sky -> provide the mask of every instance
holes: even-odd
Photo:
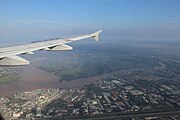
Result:
[[[6,42],[16,42],[37,40],[42,39],[56,37],[67,37],[86,33],[90,33],[100,29],[104,30],[102,37],[105,41],[107,39],[126,40],[180,40],[180,0],[0,0],[0,39],[1,43]]]

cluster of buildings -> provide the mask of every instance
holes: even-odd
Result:
[[[149,85],[146,83],[144,87],[139,83],[133,80],[127,80],[120,78],[115,77],[113,78],[109,78],[90,85],[84,88],[80,89],[41,89],[19,93],[15,93],[12,98],[2,97],[0,99],[0,107],[1,105],[0,111],[6,119],[14,120],[22,118],[23,119],[33,119],[40,118],[45,119],[57,117],[62,118],[60,117],[81,116],[93,116],[106,114],[117,113],[135,112],[142,111],[163,110],[176,108],[180,108],[178,93],[175,95],[168,93],[176,88],[169,87],[169,85],[161,84],[160,87],[154,85],[154,89],[150,83],[151,89],[145,86]]]
[[[179,87],[180,83],[179,69],[169,65],[167,69],[164,64],[160,64],[160,66],[153,69],[137,69],[124,71],[108,76],[101,80],[90,85],[88,85],[83,88],[61,89],[41,89],[19,93],[15,93],[12,98],[2,97],[0,99],[0,113],[2,113],[5,118],[10,119],[18,119],[22,118],[33,119],[39,118],[40,119],[50,119],[55,117],[62,118],[68,118],[73,119],[73,117],[85,116],[89,116],[94,117],[97,115],[115,115],[115,113],[137,113],[155,111],[180,110],[180,91]],[[180,116],[171,115],[170,118],[175,120],[180,118]],[[159,117],[160,120],[164,118]],[[146,118],[151,119],[149,116]]]
[[[96,95],[100,103],[97,104],[102,104],[106,113],[108,112],[112,112],[116,111],[120,112],[139,111],[159,110],[163,110],[174,108],[180,108],[179,99],[179,95],[177,94],[175,95],[168,92],[170,91],[167,91],[171,88],[166,86],[168,85],[160,85],[161,87],[158,85],[154,84],[154,88],[151,82],[148,84],[147,80],[145,84],[143,80],[142,83],[139,81],[129,80],[131,79],[126,80],[121,78],[121,79],[114,80],[110,81],[109,80],[105,81],[103,81],[93,86],[102,91],[102,93]],[[148,85],[152,88],[148,89]],[[94,94],[97,93],[96,91]]]
[[[0,67],[0,77],[7,76],[8,75],[12,75],[19,74],[22,70],[23,69],[12,67]]]
[[[84,97],[85,97],[86,91],[85,89],[67,89],[65,94],[58,99],[55,100],[49,104],[45,106],[42,110],[42,117],[45,118],[58,117],[67,116],[80,115],[80,111],[81,103]]]
[[[51,102],[52,102],[52,100],[60,98],[62,95],[66,93],[66,90],[54,89],[37,89],[39,90],[35,90],[26,92],[19,93],[15,93],[12,98],[2,97],[0,99],[0,112],[3,116],[5,118],[9,120],[13,119],[26,118],[31,118],[40,116],[40,112],[37,111],[41,111],[41,109]],[[32,114],[32,110],[36,108],[37,114]]]
[[[122,113],[140,112],[157,111],[165,111],[169,110],[180,109],[180,102],[179,81],[174,80],[155,76],[156,73],[151,72],[151,74],[149,70],[142,70],[140,71],[134,70],[121,74],[121,73],[105,78],[105,79],[85,87],[84,90],[87,91],[80,95],[77,91],[69,96],[68,95],[68,99],[62,98],[56,102],[60,107],[55,107],[57,104],[51,104],[50,110],[55,112],[48,117],[79,116],[93,116],[105,114]],[[179,116],[173,117],[175,116],[169,116],[173,119],[179,119]],[[61,100],[66,101],[63,105]],[[57,111],[60,111],[60,114],[57,114]],[[156,79],[151,80],[155,77]],[[52,105],[54,108],[52,110]],[[142,78],[146,78],[145,80]],[[160,72],[163,73],[163,71]]]

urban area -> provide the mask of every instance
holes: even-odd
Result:
[[[165,65],[161,63],[161,67],[157,67],[153,70],[149,69],[139,70],[140,69],[122,71],[113,75],[104,78],[104,79],[91,84],[80,88],[68,89],[40,89],[19,93],[14,93],[13,98],[3,97],[0,98],[0,110],[3,116],[8,119],[57,119],[55,118],[70,119],[81,118],[83,119],[91,117],[105,119],[117,118],[138,119],[169,119],[176,120],[180,119],[180,98],[179,100],[180,94],[179,86],[180,82],[178,78],[180,76],[174,72],[167,70]],[[173,79],[168,79],[173,77],[174,75]]]

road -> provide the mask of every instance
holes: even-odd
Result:
[[[137,118],[155,117],[166,116],[180,116],[180,110],[174,110],[172,111],[157,111],[145,112],[137,113],[139,112],[134,113],[130,112],[126,113],[114,113],[107,115],[109,114],[105,114],[93,116],[87,116],[80,118],[73,118],[69,117],[67,118],[63,118],[63,120],[117,120],[122,119]],[[54,119],[52,120],[54,120],[58,119],[56,118]]]

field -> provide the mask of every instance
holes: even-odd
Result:
[[[9,83],[17,81],[19,79],[19,75],[10,75],[8,76],[0,77],[0,85]]]

